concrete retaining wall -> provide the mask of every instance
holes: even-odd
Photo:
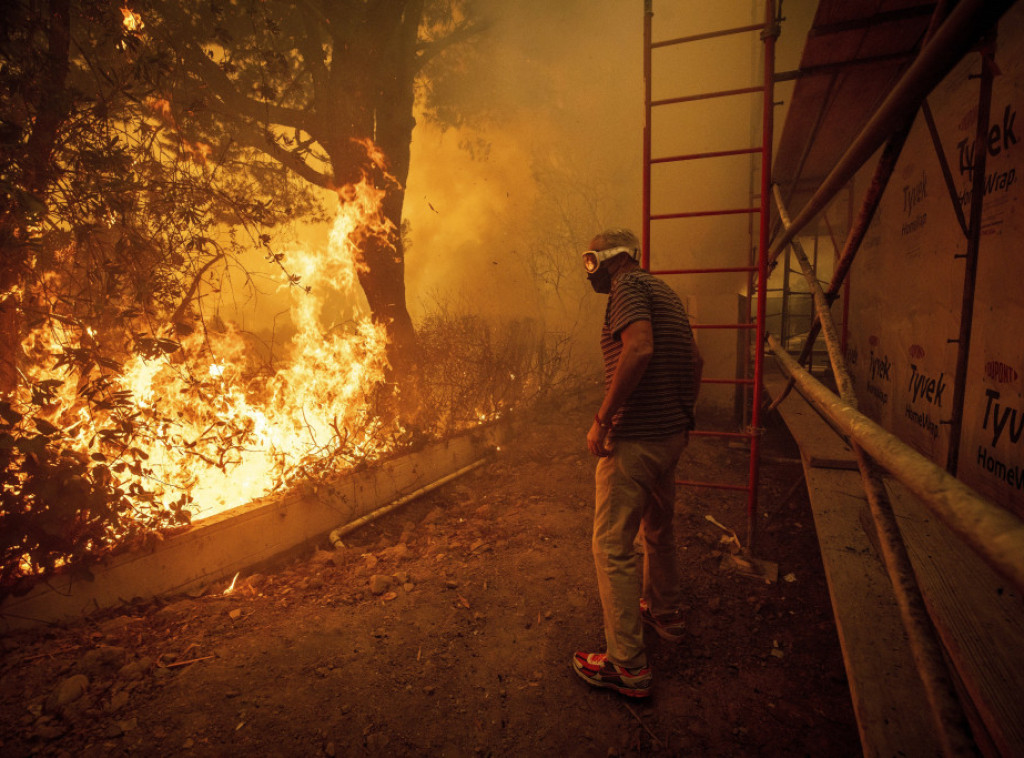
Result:
[[[507,427],[492,425],[343,477],[330,484],[257,501],[197,523],[190,530],[170,537],[147,550],[117,555],[104,564],[92,567],[92,580],[60,575],[20,597],[9,597],[0,607],[0,629],[13,629],[76,619],[99,609],[114,607],[131,600],[187,591],[228,577],[326,536],[332,529],[350,522],[490,454],[507,433]]]

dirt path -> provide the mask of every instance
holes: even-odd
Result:
[[[513,443],[494,462],[352,534],[348,545],[243,579],[226,598],[220,585],[203,594],[137,605],[67,628],[0,638],[4,648],[0,679],[0,753],[6,756],[218,755],[545,755],[856,756],[860,749],[806,495],[801,490],[788,504],[779,502],[801,473],[792,444],[778,428],[769,429],[765,441],[760,556],[778,563],[780,580],[773,585],[719,570],[722,531],[703,518],[707,514],[744,534],[745,502],[735,495],[693,490],[680,493],[679,554],[690,596],[689,639],[675,646],[650,635],[655,694],[641,703],[587,687],[569,668],[574,648],[601,650],[600,610],[589,548],[593,462],[586,454],[584,436],[593,404],[548,409],[520,427]],[[683,477],[744,479],[746,455],[721,441],[695,441],[684,455]]]

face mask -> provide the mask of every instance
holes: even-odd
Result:
[[[602,265],[595,271],[587,275],[587,277],[594,291],[600,294],[609,294],[611,289],[612,277],[608,267]]]

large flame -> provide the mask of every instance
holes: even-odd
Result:
[[[296,331],[280,369],[269,375],[253,371],[251,344],[233,327],[219,333],[196,333],[184,339],[178,351],[173,340],[162,343],[167,352],[157,357],[133,357],[121,372],[109,374],[109,393],[129,393],[138,418],[132,422],[131,447],[141,451],[147,471],[112,466],[125,489],[135,482],[158,495],[158,508],[189,492],[194,502],[194,518],[210,516],[265,495],[301,475],[332,473],[349,461],[386,453],[402,430],[393,421],[389,427],[374,412],[373,396],[384,380],[386,338],[383,326],[363,316],[345,330],[325,320],[324,302],[329,293],[353,289],[361,259],[353,239],[361,232],[388,224],[379,210],[383,193],[365,182],[347,189],[325,251],[291,250],[287,259],[304,286],[292,287],[291,316]],[[127,447],[103,433],[113,420],[91,415],[74,382],[63,381],[48,419],[67,433],[66,447],[114,463]],[[31,361],[25,375],[37,386],[42,382],[57,384],[51,356],[70,344],[92,337],[90,330],[58,322],[32,333],[22,344]]]

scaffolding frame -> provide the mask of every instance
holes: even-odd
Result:
[[[981,59],[975,144],[984,144],[988,131],[994,61],[986,37],[1013,1],[963,0],[946,16],[947,6],[941,3],[936,8],[920,54],[796,218],[791,222],[777,186],[774,193],[783,230],[771,250],[771,265],[791,246],[813,293],[816,316],[799,361],[794,360],[778,340],[769,335],[766,342],[790,380],[777,405],[795,385],[809,404],[846,436],[856,456],[887,573],[890,579],[944,755],[973,755],[977,751],[937,635],[923,599],[880,474],[883,469],[907,487],[919,500],[987,563],[1020,589],[1024,589],[1024,523],[1010,512],[991,503],[955,478],[959,447],[966,368],[970,345],[975,279],[982,220],[986,150],[977,150],[973,172],[973,192],[969,222],[957,215],[967,240],[961,319],[958,346],[949,452],[944,470],[859,413],[840,339],[832,319],[831,306],[843,285],[918,110],[922,110],[945,175],[949,171],[925,97],[980,40]],[[818,214],[884,141],[885,145],[860,212],[851,227],[827,293],[823,289],[796,236]],[[838,397],[799,365],[809,357],[819,330],[825,339]]]
[[[694,481],[676,481],[681,486],[702,487],[745,492],[747,496],[747,516],[746,549],[754,552],[757,540],[757,508],[760,465],[761,409],[763,398],[763,350],[755,349],[753,374],[749,367],[750,332],[757,334],[752,345],[761,346],[765,338],[769,240],[771,159],[773,140],[773,110],[775,44],[779,31],[775,0],[765,0],[764,22],[654,42],[652,36],[653,0],[645,0],[644,27],[644,61],[645,117],[643,135],[643,173],[641,266],[657,275],[693,275],[741,273],[747,274],[746,320],[735,323],[691,324],[692,329],[735,330],[744,336],[741,365],[736,377],[702,378],[701,384],[731,384],[743,389],[745,398],[751,396],[749,424],[744,432],[706,430],[692,431],[692,435],[746,440],[750,447],[747,485]],[[652,51],[657,49],[711,39],[754,32],[759,33],[764,46],[763,81],[760,85],[652,100]],[[757,146],[679,155],[652,157],[652,112],[655,107],[758,93],[762,96],[761,123],[761,144]],[[760,155],[760,183],[759,204],[747,207],[651,214],[651,165],[729,157],[739,155]],[[758,245],[747,266],[651,270],[650,249],[651,222],[659,220],[759,214]],[[750,312],[756,285],[757,316]]]

